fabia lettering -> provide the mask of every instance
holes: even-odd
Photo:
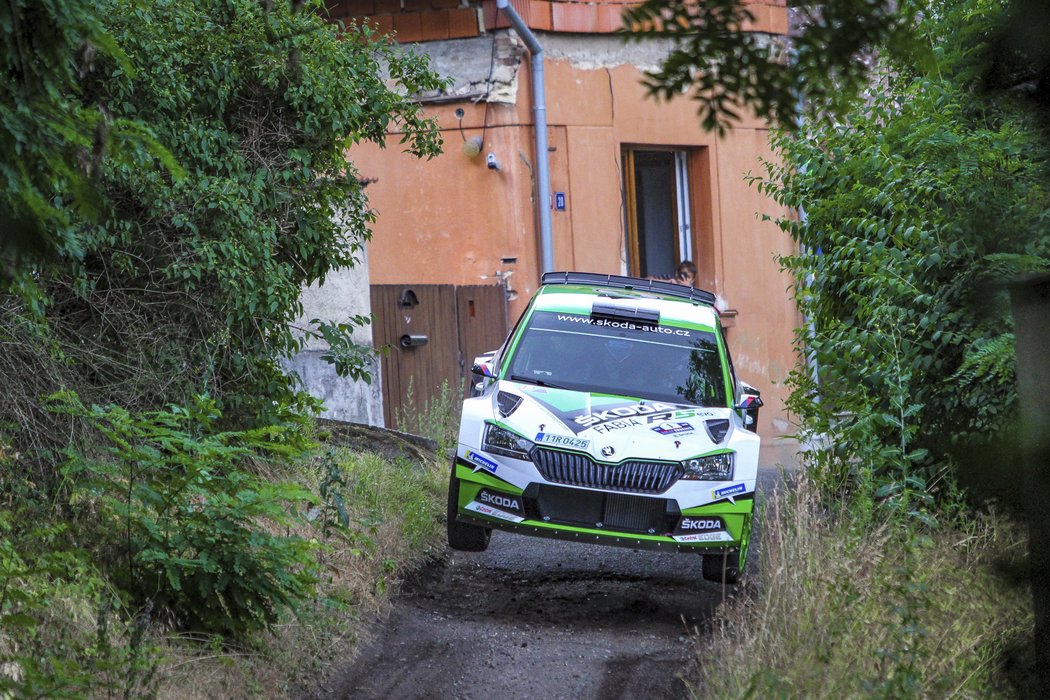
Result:
[[[595,432],[600,434],[631,427],[641,425],[641,422],[635,419],[626,419],[624,420],[614,420],[604,424],[595,426],[593,428]]]

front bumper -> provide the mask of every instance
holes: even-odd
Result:
[[[740,550],[745,555],[750,532],[753,508],[753,494],[743,494],[733,499],[682,510],[674,499],[593,490],[542,483],[531,483],[523,490],[457,458],[456,477],[460,481],[457,521],[536,536],[641,549],[702,553],[706,551]]]

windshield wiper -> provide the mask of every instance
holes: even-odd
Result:
[[[568,387],[538,379],[519,375],[510,375],[511,380],[535,385],[547,388],[554,388],[568,390],[573,390]]]

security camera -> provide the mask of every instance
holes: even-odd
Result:
[[[486,162],[488,169],[497,171],[501,169],[494,153],[489,152],[486,157]]]

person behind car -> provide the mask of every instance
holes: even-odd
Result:
[[[674,281],[679,284],[689,286],[693,286],[696,278],[697,270],[696,266],[691,260],[684,260],[677,267]]]
[[[686,286],[694,286],[697,270],[696,266],[691,260],[683,260],[677,267],[674,276],[651,276],[647,279],[670,282]]]

